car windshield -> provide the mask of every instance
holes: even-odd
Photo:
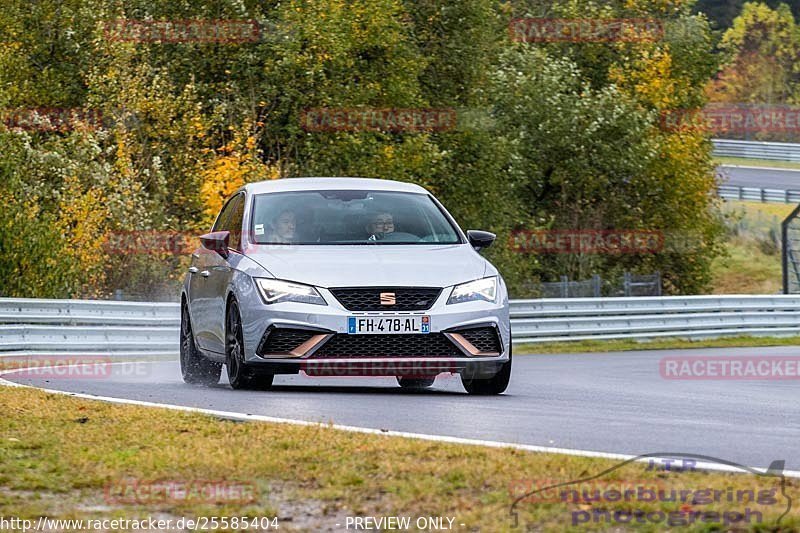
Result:
[[[250,231],[255,244],[315,245],[346,244],[370,245],[403,244],[459,244],[461,240],[456,229],[429,195],[417,193],[353,190],[322,190],[259,194],[254,197],[253,212]]]

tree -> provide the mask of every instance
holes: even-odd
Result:
[[[725,57],[723,68],[709,88],[712,100],[721,102],[781,104],[796,101],[799,97],[797,85],[799,71],[796,59],[800,50],[798,31],[794,18],[788,6],[782,4],[775,10],[762,3],[746,3],[742,12],[733,22],[732,27],[725,32],[720,43],[720,48]]]

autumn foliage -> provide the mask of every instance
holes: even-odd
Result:
[[[702,292],[708,281],[709,263],[718,251],[719,227],[712,202],[715,185],[707,135],[697,131],[668,132],[658,127],[661,110],[703,106],[706,86],[715,69],[710,31],[704,17],[692,15],[690,0],[632,0],[605,2],[529,2],[522,8],[487,0],[340,0],[261,2],[210,0],[179,4],[160,0],[44,0],[34,3],[12,0],[0,13],[0,108],[11,110],[38,108],[92,109],[102,118],[98,127],[54,130],[0,126],[0,294],[10,296],[103,297],[118,289],[143,298],[174,299],[187,257],[171,254],[109,254],[102,243],[111,235],[133,231],[206,232],[225,197],[246,182],[304,175],[349,175],[417,182],[438,195],[464,227],[497,231],[498,244],[486,252],[505,274],[514,295],[526,295],[531,281],[622,272],[662,272],[670,293]],[[669,245],[655,254],[542,256],[515,252],[507,243],[512,232],[544,229],[659,231],[692,240],[692,247]],[[646,41],[525,43],[508,38],[510,19],[544,15],[563,18],[664,19],[664,37]],[[303,127],[303,114],[311,109],[446,109],[456,121],[449,128],[315,130]],[[148,27],[200,19],[256,21],[258,40],[108,38],[109,21],[148,21]]]

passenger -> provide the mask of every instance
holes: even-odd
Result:
[[[296,214],[292,211],[287,209],[280,212],[276,218],[272,221],[270,233],[266,236],[266,242],[271,243],[290,243],[294,242],[296,234]]]

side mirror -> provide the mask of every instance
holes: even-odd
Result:
[[[495,241],[496,237],[494,233],[478,230],[468,230],[467,233],[468,240],[475,250],[479,251],[484,248],[488,247]]]
[[[229,254],[228,248],[230,233],[229,231],[218,231],[199,236],[202,247],[206,249],[217,252],[222,258],[227,258]]]

